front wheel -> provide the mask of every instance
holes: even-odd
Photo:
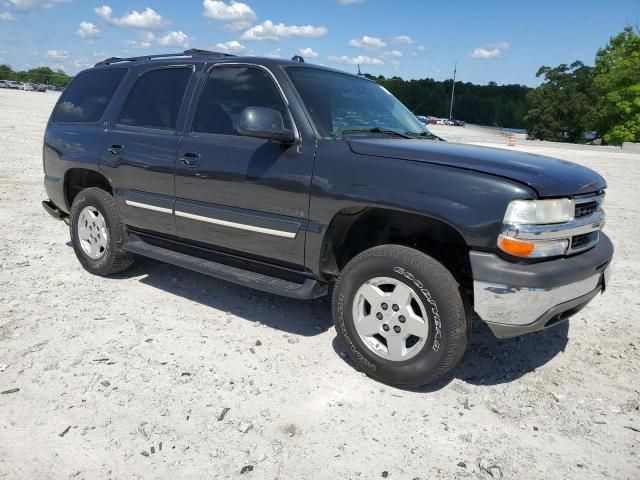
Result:
[[[467,314],[456,280],[443,265],[431,257],[412,248],[395,245],[383,245],[364,251],[351,260],[343,270],[335,286],[332,299],[333,316],[338,334],[359,366],[367,375],[389,384],[410,387],[431,383],[449,371],[460,361],[467,347]]]

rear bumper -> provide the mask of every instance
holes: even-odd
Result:
[[[474,309],[487,324],[498,338],[509,338],[540,330],[562,322],[578,312],[599,293],[605,290],[611,269],[609,265],[613,256],[613,246],[606,235],[602,234],[596,247],[579,255],[530,265],[520,265],[511,263],[501,259],[495,255],[481,252],[471,252],[471,263],[474,280]]]

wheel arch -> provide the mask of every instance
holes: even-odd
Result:
[[[343,208],[334,215],[323,237],[319,271],[327,279],[335,278],[351,259],[366,249],[385,244],[396,244],[415,248],[435,258],[446,266],[463,288],[471,287],[471,270],[469,258],[469,247],[462,233],[448,222],[436,217],[384,207],[354,207]]]
[[[71,168],[65,172],[63,189],[65,202],[69,211],[77,194],[82,190],[91,187],[101,188],[113,196],[113,187],[107,177],[100,171],[89,168],[80,167],[78,168]]]

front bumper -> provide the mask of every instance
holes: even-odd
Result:
[[[470,258],[474,281],[474,309],[487,324],[498,338],[509,338],[540,330],[559,323],[574,315],[606,287],[610,271],[610,263],[613,256],[613,245],[607,236],[601,233],[599,242],[593,249],[575,256],[533,264],[516,264],[503,260],[494,254],[471,251]]]

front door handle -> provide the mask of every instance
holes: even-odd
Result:
[[[119,157],[122,156],[124,150],[124,146],[122,145],[112,145],[108,150],[111,155],[115,157]]]
[[[200,161],[200,157],[201,157],[199,153],[185,153],[181,158],[180,163],[181,161],[181,164],[187,167],[192,168],[198,166]]]

